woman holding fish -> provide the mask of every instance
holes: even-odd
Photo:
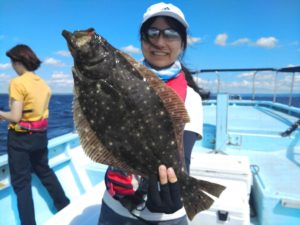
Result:
[[[55,174],[48,164],[48,140],[47,136],[48,114],[48,106],[50,99],[51,91],[47,84],[37,75],[33,72],[40,67],[41,62],[31,48],[26,45],[17,45],[5,53],[11,60],[11,65],[19,76],[11,80],[9,89],[10,109],[8,112],[0,111],[0,119],[7,120],[9,124],[8,136],[7,141],[8,155],[11,183],[17,198],[17,205],[21,225],[36,225],[31,186],[31,174],[33,170],[39,178],[48,191],[54,202],[55,209],[60,210],[70,203],[69,199],[67,198],[61,185]]]
[[[184,134],[184,141],[185,162],[188,173],[190,164],[191,152],[196,140],[202,137],[202,102],[200,92],[189,71],[182,64],[180,60],[187,46],[187,32],[188,24],[181,10],[172,4],[159,3],[150,6],[143,16],[143,20],[140,29],[140,38],[144,59],[143,64],[154,73],[178,94],[182,101],[184,102],[190,118],[190,122],[186,124]],[[177,178],[172,168],[167,168],[162,165],[159,167],[160,195],[157,189],[157,180],[151,177],[148,184],[142,177],[126,173],[114,167],[109,167],[105,177],[107,190],[103,198],[103,202],[99,221],[99,225],[128,224],[134,225],[143,224],[170,225],[187,225],[186,213],[182,206],[180,192],[177,183]],[[127,208],[132,209],[135,205],[139,205],[135,210],[130,212]],[[144,200],[146,195],[148,195],[148,200]]]

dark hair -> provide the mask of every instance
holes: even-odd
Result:
[[[27,70],[32,71],[38,69],[41,63],[41,62],[39,59],[30,47],[26,45],[20,44],[12,48],[8,51],[6,52],[6,56],[7,56],[14,62],[18,62],[22,63]]]
[[[189,87],[190,87],[197,93],[201,96],[202,100],[208,99],[210,96],[210,92],[203,89],[198,86],[193,78],[191,71],[186,68],[183,64],[181,64],[183,72],[184,72],[185,76],[187,82]]]
[[[156,18],[160,17],[164,18],[166,22],[171,28],[175,30],[180,34],[183,45],[183,51],[186,49],[187,45],[187,31],[185,27],[177,20],[171,17],[165,16],[157,16],[153,17],[144,22],[140,28],[140,38],[141,42],[143,40],[147,42],[148,43],[153,44],[147,37],[146,32],[151,26],[156,19]]]

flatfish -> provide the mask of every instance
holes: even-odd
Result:
[[[128,55],[115,48],[102,37],[96,33],[94,29],[90,29],[72,32],[64,30],[62,34],[66,40],[74,61],[73,73],[74,83],[74,93],[73,110],[75,125],[78,132],[82,146],[87,155],[94,161],[120,168],[128,172],[137,174],[147,177],[152,174],[157,174],[158,166],[162,164],[174,168],[181,189],[183,204],[190,220],[199,212],[208,209],[214,201],[211,196],[219,196],[225,188],[224,186],[188,176],[185,172],[182,138],[185,123],[190,121],[182,101],[174,91],[168,87],[152,72]]]

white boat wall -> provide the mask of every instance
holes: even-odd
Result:
[[[300,225],[300,133],[298,128],[300,116],[300,109],[292,106],[291,101],[293,94],[293,84],[292,82],[289,104],[283,104],[276,102],[276,92],[272,101],[255,100],[255,90],[252,94],[252,99],[244,100],[239,97],[230,98],[229,94],[221,92],[218,87],[217,100],[208,100],[203,102],[204,114],[204,134],[202,140],[197,142],[192,153],[191,176],[224,184],[227,188],[214,203],[211,208],[198,214],[190,224],[195,225]],[[56,214],[53,208],[52,201],[48,194],[37,178],[33,175],[33,194],[37,223],[47,225],[96,225],[99,217],[102,195],[105,188],[102,180],[107,166],[93,162],[87,158],[81,148],[78,136],[75,132],[49,140],[49,152],[50,164],[57,175],[66,193],[71,200],[71,204]],[[9,182],[9,175],[6,155],[0,157],[0,212],[1,216],[0,225],[12,225],[19,224],[15,196]],[[268,68],[262,70],[258,69],[251,69],[257,77],[260,71],[270,70],[276,74],[280,72],[289,73],[293,77],[300,72],[300,67],[277,70]],[[221,72],[221,70],[197,71],[201,73]]]
[[[69,133],[49,140],[49,163],[55,172],[63,187],[67,195],[71,200],[71,204],[78,198],[91,190],[102,181],[106,170],[107,166],[92,162],[85,154],[81,148],[79,142],[79,136],[75,133]],[[9,171],[7,163],[7,155],[2,155],[0,158],[0,212],[1,216],[0,223],[2,225],[15,225],[20,224],[18,216],[16,197],[10,184],[9,177]],[[56,212],[51,198],[44,187],[36,176],[33,174],[32,185],[32,189],[35,208],[35,213],[37,224],[43,224],[53,216]],[[101,203],[101,193],[97,196],[94,196],[94,199]]]

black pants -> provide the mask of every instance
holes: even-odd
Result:
[[[194,132],[190,131],[184,131],[184,135],[183,139],[184,149],[185,162],[188,175],[190,172],[190,166],[192,150],[197,139],[199,139],[198,134]]]
[[[70,202],[65,193],[55,174],[48,164],[48,141],[46,132],[26,133],[22,133],[9,130],[7,142],[8,148],[8,155],[10,172],[11,182],[12,186],[17,197],[17,201],[20,220],[22,225],[36,225],[35,218],[31,186],[31,171],[34,171],[48,191],[54,202],[54,206],[59,210],[65,207]]]

